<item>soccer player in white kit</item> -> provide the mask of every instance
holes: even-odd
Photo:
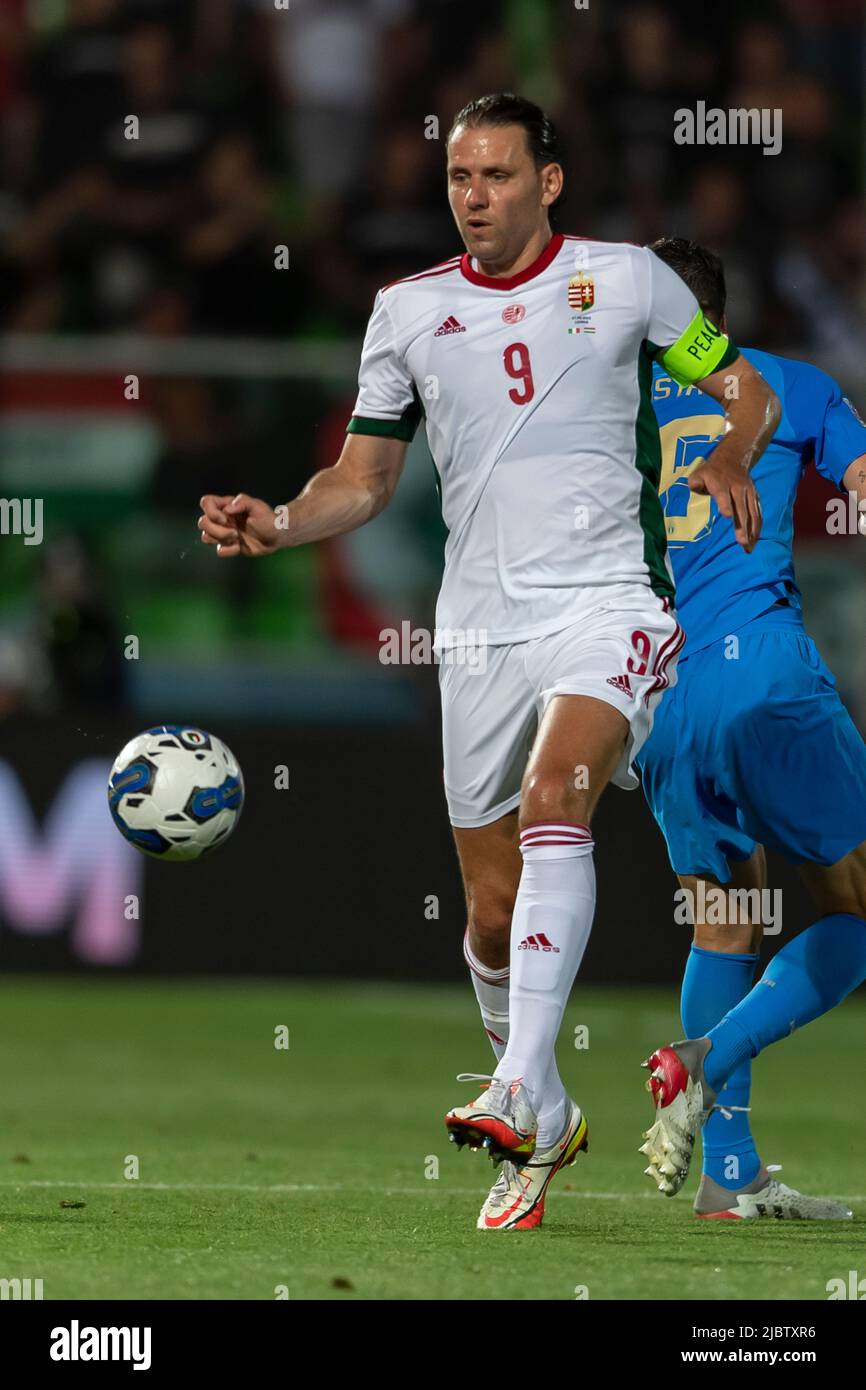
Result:
[[[779,404],[763,380],[703,313],[684,281],[644,247],[552,234],[548,215],[564,187],[552,126],[537,106],[508,93],[471,102],[455,119],[447,141],[449,201],[467,252],[379,291],[365,338],[355,411],[339,461],[315,475],[296,499],[276,513],[260,498],[205,496],[198,528],[221,557],[260,555],[352,530],[380,512],[396,488],[408,444],[423,414],[449,532],[436,620],[442,698],[445,790],[467,897],[465,955],[497,1066],[478,1099],[449,1111],[445,1124],[456,1143],[485,1148],[502,1167],[476,1224],[487,1229],[528,1229],[541,1223],[549,1181],[586,1146],[587,1123],[558,1076],[554,1045],[595,912],[592,816],[606,783],[635,787],[631,764],[650,729],[655,705],[672,682],[684,635],[677,622],[659,497],[660,443],[651,398],[653,357],[727,406],[727,432],[708,461],[691,473],[690,486],[713,496],[748,551],[760,532],[760,507],[748,470],[775,431]]]

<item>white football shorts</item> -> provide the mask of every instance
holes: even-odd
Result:
[[[668,602],[643,585],[623,584],[583,589],[576,601],[573,620],[566,629],[518,643],[476,649],[468,661],[462,651],[441,652],[439,676],[442,702],[445,791],[451,824],[470,829],[491,823],[519,805],[523,775],[541,718],[553,696],[568,694],[591,696],[617,708],[629,722],[630,732],[612,781],[621,788],[634,789],[639,782],[631,766],[652,728],[653,713],[663,693],[675,683],[677,659],[686,639]]]

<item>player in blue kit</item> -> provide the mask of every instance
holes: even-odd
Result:
[[[833,1008],[866,977],[866,747],[837,694],[834,680],[805,630],[792,559],[793,509],[798,484],[809,464],[839,488],[866,500],[866,426],[833,379],[811,365],[746,348],[742,351],[783,403],[782,421],[752,473],[763,505],[763,532],[751,555],[735,543],[733,527],[706,493],[689,485],[689,474],[721,437],[723,423],[715,402],[655,367],[653,401],[660,428],[663,458],[661,491],[680,620],[688,636],[676,687],[665,696],[639,760],[646,796],[666,840],[672,865],[693,908],[694,940],[685,970],[681,1004],[686,1041],[657,1050],[647,1061],[657,1117],[641,1150],[662,1193],[674,1196],[686,1179],[696,1132],[703,1121],[703,1172],[694,1207],[700,1217],[850,1218],[851,1210],[837,1202],[801,1195],[776,1179],[758,1156],[748,1119],[751,1061],[762,1049]],[[765,845],[797,863],[820,917],[781,949],[753,987],[762,933],[761,905],[766,884]],[[710,320],[725,328],[725,280],[720,259],[692,242],[672,237],[651,248],[687,282]]]

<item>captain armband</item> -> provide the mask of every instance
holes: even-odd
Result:
[[[730,365],[739,355],[739,349],[699,310],[681,337],[670,347],[659,354],[660,362],[675,381],[684,386],[693,385],[709,375]]]

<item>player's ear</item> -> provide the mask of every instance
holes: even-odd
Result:
[[[548,207],[555,203],[562,192],[564,184],[564,174],[561,166],[555,162],[542,167],[541,173],[543,192],[542,205]]]

